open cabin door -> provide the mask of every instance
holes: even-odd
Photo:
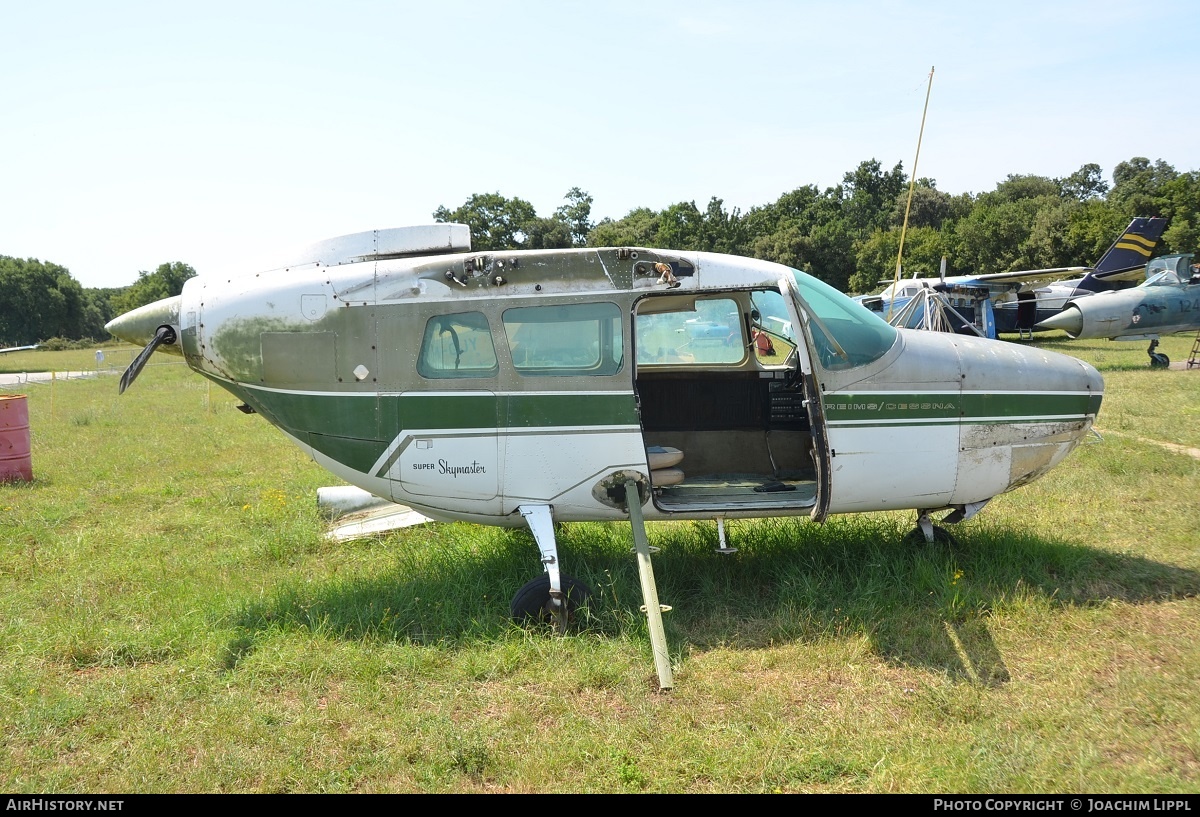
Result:
[[[780,292],[771,290],[649,295],[636,302],[634,313],[635,386],[641,426],[651,468],[654,507],[666,514],[790,515],[818,509],[820,467],[814,457],[814,439],[801,364],[808,352],[799,353],[793,336],[798,317]]]
[[[1031,332],[1037,321],[1037,298],[1035,292],[1018,292],[1017,297],[1017,313],[1015,329],[1020,332]]]

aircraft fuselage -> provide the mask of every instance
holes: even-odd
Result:
[[[191,368],[233,393],[344,481],[435,518],[520,526],[520,506],[549,504],[557,521],[629,519],[622,488],[629,478],[640,487],[646,520],[727,518],[907,509],[968,508],[1039,477],[1082,441],[1098,413],[1104,384],[1094,367],[1068,356],[979,338],[897,329],[813,277],[777,264],[725,255],[630,248],[504,252],[443,251],[412,256],[356,251],[240,278],[206,275],[187,281],[182,294],[115,319],[109,330],[130,342],[145,343],[162,324],[177,329],[177,346]],[[775,356],[765,355],[753,339],[763,327],[775,327]]]

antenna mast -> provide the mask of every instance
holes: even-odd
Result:
[[[924,129],[934,70],[931,66],[918,140],[910,181],[909,193],[907,198],[898,251],[893,288],[893,296],[898,288],[898,284],[901,275],[902,257],[907,225],[915,184],[917,163],[919,159],[920,148]],[[887,319],[891,321],[894,298],[889,300]]]

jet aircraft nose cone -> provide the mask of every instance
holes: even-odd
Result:
[[[1075,305],[1070,305],[1058,313],[1038,323],[1035,328],[1042,329],[1062,329],[1072,338],[1077,337],[1082,330],[1083,322],[1081,311]]]
[[[145,305],[115,318],[106,325],[106,330],[115,337],[138,346],[145,346],[154,338],[159,327],[166,325],[178,328],[182,296],[174,296]]]

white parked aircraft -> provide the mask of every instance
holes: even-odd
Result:
[[[627,519],[644,542],[643,521],[806,516],[819,523],[832,514],[913,509],[925,540],[948,536],[931,515],[945,509],[944,524],[969,519],[994,497],[1044,475],[1085,438],[1101,404],[1103,382],[1095,368],[1070,356],[980,338],[898,329],[811,275],[773,263],[725,255],[640,248],[473,252],[465,225],[441,224],[360,233],[318,243],[286,267],[253,275],[204,275],[188,280],[180,294],[120,316],[107,326],[112,335],[146,347],[121,380],[123,392],[155,349],[183,356],[192,369],[233,393],[335,475],[369,495],[406,506],[425,518],[531,528],[545,569],[513,598],[512,615],[565,621],[588,588],[560,571],[554,522]],[[754,337],[772,328],[773,356]],[[644,578],[648,615],[660,610]]]

